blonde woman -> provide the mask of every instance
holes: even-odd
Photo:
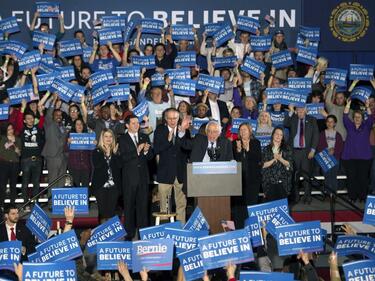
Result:
[[[272,121],[269,113],[265,111],[261,111],[258,118],[258,123],[256,133],[256,135],[261,136],[269,136],[271,135],[274,128],[272,126]]]
[[[121,161],[118,152],[118,146],[113,131],[109,129],[103,129],[100,135],[97,147],[93,152],[92,158],[94,171],[93,170],[92,184],[93,192],[97,200],[100,222],[102,223],[115,215],[115,210],[121,186]]]
[[[320,83],[322,82],[322,76],[326,70],[328,66],[328,61],[327,59],[323,57],[319,57],[316,62],[315,66],[310,68],[308,72],[305,77],[308,78],[312,78],[313,80],[313,84]]]

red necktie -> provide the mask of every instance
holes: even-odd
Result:
[[[303,148],[304,146],[304,124],[303,119],[300,119],[300,129],[299,140],[299,144],[300,148]]]
[[[17,240],[16,235],[14,231],[14,227],[10,227],[11,232],[10,239],[12,241],[13,241]]]

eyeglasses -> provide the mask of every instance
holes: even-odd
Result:
[[[77,113],[79,111],[77,110],[71,110],[70,113]]]

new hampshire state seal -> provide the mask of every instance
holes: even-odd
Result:
[[[370,24],[368,12],[360,3],[356,2],[341,2],[332,12],[330,18],[329,25],[331,30],[334,37],[344,42],[354,42],[364,36]]]

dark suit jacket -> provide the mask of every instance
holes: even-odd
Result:
[[[202,162],[207,150],[208,145],[208,141],[207,136],[201,135],[202,134],[197,134],[194,139],[190,139],[184,138],[182,142],[185,149],[191,150],[190,158],[190,162]],[[218,151],[218,157],[217,161],[229,161],[234,159],[233,156],[232,146],[231,142],[224,137],[220,136],[216,142],[216,147]]]
[[[119,143],[120,153],[122,164],[122,173],[123,187],[136,185],[141,184],[148,184],[149,182],[148,160],[152,160],[153,154],[151,147],[145,156],[143,150],[138,156],[137,151],[135,144],[128,132],[119,138]],[[138,132],[138,144],[145,143],[151,144],[148,136]]]
[[[23,224],[19,222],[16,225],[16,236],[17,240],[21,241],[23,246],[26,248],[26,255],[22,257],[22,260],[26,260],[27,256],[28,255],[34,252],[35,252],[35,248],[36,242],[35,238],[27,227]],[[5,223],[3,223],[0,227],[0,242],[9,241]]]
[[[183,183],[185,179],[186,173],[186,164],[188,156],[188,152],[181,147],[181,139],[176,136],[174,145],[172,141],[168,141],[169,130],[166,124],[161,124],[156,127],[154,138],[154,153],[159,156],[159,160],[157,172],[157,181],[160,183],[172,184],[177,176],[179,183]]]
[[[221,120],[218,120],[221,122],[223,118],[228,118],[228,120],[230,116],[229,113],[226,103],[220,100],[217,100],[218,105],[219,109],[220,115]],[[207,115],[209,117],[212,117],[211,109],[209,101],[209,100],[207,97],[206,104],[209,108],[209,112],[208,110]]]
[[[306,115],[305,120],[305,124],[304,128],[305,128],[304,134],[305,138],[305,147],[308,149],[316,149],[319,141],[319,131],[316,120],[315,118],[310,116]],[[289,145],[293,148],[294,147],[293,145],[294,139],[297,133],[299,120],[297,115],[293,114],[292,116],[286,115],[285,119],[284,120],[284,126],[290,129],[289,139],[288,141]]]
[[[108,171],[108,165],[104,157],[104,154],[102,150],[97,147],[93,152],[92,157],[93,167],[92,186],[93,190],[97,190],[102,188],[105,183],[108,179],[107,169]],[[119,188],[121,187],[121,159],[119,155],[113,154],[110,161],[110,166],[112,170],[112,174],[116,187]],[[107,202],[112,203],[113,202]]]

